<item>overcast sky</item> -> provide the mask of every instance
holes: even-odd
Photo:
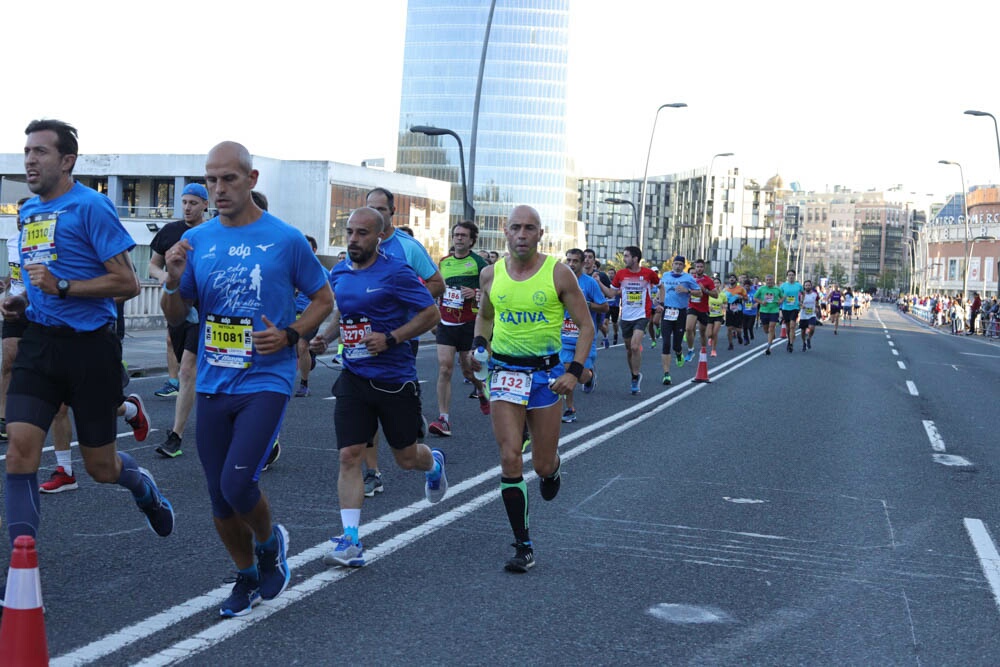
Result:
[[[649,174],[705,168],[715,153],[732,152],[737,156],[715,162],[717,171],[726,163],[764,181],[776,172],[806,189],[821,190],[837,184],[864,190],[902,184],[909,191],[943,193],[960,190],[958,169],[936,164],[941,158],[962,162],[967,185],[1000,182],[1000,165],[992,120],[962,115],[967,108],[1000,113],[1000,87],[996,82],[1000,3],[966,0],[930,4],[881,0],[817,2],[783,0],[691,2],[572,0],[569,115],[570,151],[581,176],[641,177],[656,107],[667,102],[686,102],[689,108],[663,110],[657,126]],[[222,138],[242,141],[254,154],[293,159],[324,159],[352,163],[378,156],[394,163],[406,0],[371,0],[282,3],[251,1],[143,3],[50,1],[42,12],[37,3],[6,2],[0,10],[4,31],[0,48],[6,66],[6,94],[0,108],[0,152],[21,152],[26,121],[36,117],[59,117],[79,127],[83,153],[203,153]]]

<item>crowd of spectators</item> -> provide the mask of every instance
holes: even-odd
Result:
[[[959,294],[950,296],[946,294],[936,294],[925,296],[901,294],[897,302],[899,309],[903,312],[910,313],[937,327],[947,327],[955,335],[972,335],[979,334],[997,338],[1000,319],[1000,304],[996,296],[983,300],[978,292],[973,291],[970,298],[966,300]]]

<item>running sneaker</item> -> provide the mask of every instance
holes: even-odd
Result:
[[[678,368],[682,368],[684,365],[685,361],[685,357],[679,352],[678,351],[675,355],[675,359],[678,366]]]
[[[48,494],[59,493],[64,491],[77,490],[79,486],[74,476],[67,474],[63,466],[58,466],[52,474],[47,482],[42,483],[39,487],[39,492]]]
[[[154,392],[154,395],[158,397],[176,397],[179,392],[179,384],[168,379],[162,387]]]
[[[354,543],[350,538],[345,535],[329,539],[334,544],[333,548],[325,554],[322,559],[324,564],[329,565],[338,565],[357,568],[365,565],[364,549],[361,542]]]
[[[663,374],[662,383],[664,385],[671,385],[672,380],[671,376],[669,372],[667,372]]]
[[[139,472],[146,482],[152,499],[144,503],[136,499],[136,504],[145,515],[149,526],[158,536],[165,537],[171,534],[174,526],[174,513],[171,503],[162,495],[149,471],[144,468],[140,467]]]
[[[526,422],[523,426],[522,435],[522,441],[523,439],[522,448],[522,453],[526,452],[526,451],[531,444],[531,437]]]
[[[651,348],[655,349],[657,340],[654,336],[651,341]]]
[[[734,348],[734,344],[730,341],[728,346],[728,350],[733,350]]]
[[[766,357],[771,355],[771,351],[770,347],[768,347],[765,352]]]
[[[715,348],[713,347],[710,353],[710,356],[713,357],[717,357],[717,353]]]
[[[515,547],[516,551],[515,555],[506,562],[504,569],[509,572],[516,573],[525,573],[535,565],[532,543],[528,541],[526,542],[514,542],[511,546]]]
[[[806,351],[807,349],[807,344],[805,340],[803,340],[802,345],[802,351]]]
[[[245,615],[251,612],[254,605],[258,604],[261,599],[258,580],[242,573],[237,573],[234,579],[226,579],[225,583],[235,581],[231,594],[220,606],[220,617],[236,617]]]
[[[811,349],[811,337],[807,339],[806,340],[806,344],[808,349]]]
[[[596,370],[592,369],[591,372],[591,377],[589,381],[583,384],[583,391],[585,394],[589,394],[593,392],[596,386]]]
[[[630,386],[631,394],[634,395],[640,393],[640,388],[642,377],[641,372],[637,377],[637,378],[632,380]]]
[[[448,437],[452,435],[450,423],[442,416],[439,416],[438,420],[434,421],[429,425],[428,430],[431,434],[444,437]]]
[[[135,440],[142,443],[147,438],[150,428],[150,424],[145,411],[141,397],[137,394],[132,393],[124,400],[133,404],[137,407],[137,414],[132,419],[126,419],[126,423],[133,429]]]
[[[684,358],[686,363],[687,362],[691,362],[693,359],[695,355],[695,351],[693,348],[689,348],[688,352],[687,353]]]
[[[301,384],[300,385],[293,396],[298,397],[307,397],[311,395],[310,389],[307,385]]]
[[[331,358],[331,362],[333,365],[340,366],[342,365],[342,356],[339,352]]]
[[[272,529],[272,535],[276,543],[275,549],[267,549],[261,544],[256,545],[255,554],[257,558],[259,574],[259,587],[260,597],[265,600],[274,599],[284,591],[290,580],[290,571],[287,561],[287,547],[289,540],[289,535],[286,529],[280,524],[275,524]]]
[[[790,341],[787,345],[787,350],[789,353],[793,353],[794,351],[794,347],[792,343]]]
[[[472,392],[469,394],[468,398],[471,399],[478,399],[480,398],[480,394],[478,390],[479,389],[473,388]]]
[[[0,441],[7,441],[8,439],[7,427],[5,418],[0,418]]]
[[[168,430],[166,441],[155,448],[155,452],[165,458],[175,458],[182,455],[182,438],[172,430]]]
[[[448,489],[448,485],[445,468],[446,458],[444,452],[439,449],[431,449],[434,460],[439,464],[438,470],[425,473],[425,496],[428,501],[432,503],[436,503],[443,499]]]
[[[364,477],[364,497],[373,497],[378,493],[384,492],[384,485],[383,485],[381,473],[371,470],[366,470]]]
[[[613,340],[613,345],[618,345],[619,343],[619,339],[617,335],[616,334]]]
[[[489,416],[491,411],[490,402],[488,397],[484,394],[480,394],[478,397],[480,410],[483,415]]]
[[[280,456],[281,452],[280,440],[277,437],[266,462],[262,469],[262,472],[268,470],[270,466],[276,462]]]
[[[575,409],[568,409],[563,412],[562,418],[562,423],[571,423],[576,422],[577,418]]]
[[[547,501],[554,499],[558,493],[561,485],[561,459],[553,475],[546,477],[539,476],[539,487],[542,498]]]
[[[602,343],[604,349],[609,349],[610,345],[609,339],[605,336]]]

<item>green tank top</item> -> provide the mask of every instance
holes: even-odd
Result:
[[[522,281],[512,279],[507,273],[505,259],[494,264],[494,277],[489,296],[495,312],[492,346],[493,352],[515,357],[538,357],[551,355],[560,351],[564,305],[560,302],[554,283],[554,271],[557,260],[551,255],[546,257],[540,269],[531,277]]]

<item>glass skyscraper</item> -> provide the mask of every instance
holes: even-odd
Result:
[[[480,103],[473,183],[469,184],[481,236],[476,248],[505,251],[502,225],[513,206],[526,203],[538,209],[545,229],[542,250],[557,253],[578,243],[577,194],[567,155],[566,124],[569,11],[569,0],[502,0],[496,5],[485,65]],[[490,0],[409,0],[404,58],[397,171],[452,182],[452,221],[461,220],[463,208],[459,153],[454,137],[409,133],[410,126],[429,125],[452,130],[462,138],[469,164],[475,93]]]

